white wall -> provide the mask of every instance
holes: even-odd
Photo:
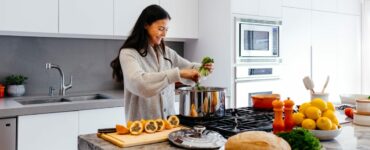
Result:
[[[362,7],[362,67],[362,93],[366,94],[370,94],[370,56],[369,58],[370,54],[370,0],[364,0],[364,3]]]
[[[229,1],[219,0],[199,0],[199,27],[198,40],[193,40],[185,42],[185,47],[184,53],[185,57],[191,61],[201,62],[201,59],[205,56],[209,56],[215,59],[215,69],[213,73],[205,80],[201,82],[202,85],[207,86],[218,86],[231,88],[232,80],[233,75],[231,65],[232,67],[232,56],[233,52],[232,47],[232,30],[232,23],[230,7],[231,8]],[[231,95],[229,91],[227,95]]]

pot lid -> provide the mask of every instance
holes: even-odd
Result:
[[[192,129],[184,129],[176,131],[171,132],[169,135],[169,139],[172,143],[176,145],[184,148],[195,149],[211,149],[223,147],[226,142],[226,139],[220,134],[217,132],[210,130],[205,130],[205,126],[194,126],[194,128]]]

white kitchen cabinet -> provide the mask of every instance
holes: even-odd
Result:
[[[337,30],[338,20],[338,14],[319,11],[312,11],[312,69],[313,67],[312,73],[312,77],[316,87],[315,89],[318,93],[322,88],[324,83],[328,75],[330,76],[330,83],[326,90],[330,93],[329,98],[330,99],[336,95],[338,86],[337,85],[339,81],[337,77],[336,71],[338,67],[337,62],[339,61],[337,57],[338,53],[337,32],[342,32]]]
[[[78,117],[79,130],[78,134],[80,135],[83,134],[96,133],[98,128],[114,128],[116,124],[126,124],[125,122],[124,107],[116,107],[112,108],[95,109],[89,110],[83,110],[79,111],[79,119]]]
[[[312,10],[328,11],[335,12],[336,12],[337,8],[337,0],[312,0]]]
[[[167,33],[167,37],[170,38],[190,38],[190,39],[199,37],[198,36],[198,0],[160,0],[160,5],[168,12],[171,17],[171,20],[169,24],[169,29]]]
[[[51,150],[49,149],[58,150],[77,150],[78,124],[78,111],[72,112],[67,112],[44,114],[21,116],[18,117],[18,129],[17,134],[18,142],[17,140],[18,150]]]
[[[281,9],[282,1],[280,0],[232,0],[231,3],[231,9],[232,13],[237,14],[253,15],[260,16],[270,17],[281,18]]]
[[[304,76],[310,76],[311,70],[310,50],[311,44],[311,11],[309,10],[293,8],[283,8],[283,25],[281,28],[281,44],[280,46],[281,50],[280,54],[283,59],[281,66],[281,77],[280,77],[282,85],[281,94],[288,97],[288,96],[296,102],[294,103],[300,104],[310,99],[309,91],[305,89],[302,80]]]
[[[0,0],[0,31],[8,31],[29,32],[55,33],[59,32],[58,31],[58,0]]]
[[[159,0],[134,0],[136,1],[128,0],[114,0],[114,35],[124,36],[128,36],[130,33],[139,16],[143,10],[143,9],[152,4],[159,4]]]
[[[361,0],[337,0],[337,12],[346,13],[356,15],[360,15],[361,13]]]
[[[113,35],[113,10],[114,5],[113,4],[113,0],[59,0],[59,33],[77,34],[100,35]]]
[[[338,94],[353,93],[360,93],[361,91],[361,75],[361,23],[360,16],[346,15],[339,15],[338,17],[336,42],[337,48],[336,52],[337,54],[337,68],[336,75],[338,80],[338,84],[336,86]],[[337,97],[332,97],[333,100],[339,101],[339,96],[335,96]]]
[[[282,6],[292,7],[299,8],[311,9],[311,0],[282,0]],[[284,18],[284,15],[283,16]]]

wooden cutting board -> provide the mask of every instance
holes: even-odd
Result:
[[[144,132],[139,135],[134,135],[128,134],[124,135],[120,135],[116,133],[107,133],[109,134],[102,133],[98,133],[97,136],[115,145],[122,148],[124,147],[128,147],[146,144],[161,142],[168,140],[168,136],[171,132],[179,130],[185,128],[180,126],[181,127],[174,128],[170,130],[164,130],[162,131],[149,134]]]

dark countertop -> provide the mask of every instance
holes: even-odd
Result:
[[[17,117],[15,116],[28,115],[48,113],[62,112],[82,110],[95,109],[115,107],[124,107],[123,95],[123,91],[119,90],[114,91],[103,91],[78,93],[66,94],[69,95],[75,95],[94,94],[99,93],[111,97],[111,99],[94,100],[80,101],[76,102],[58,103],[49,103],[29,105],[22,105],[15,100],[19,99],[32,98],[43,97],[48,97],[46,96],[36,96],[18,97],[0,98],[0,118]]]

